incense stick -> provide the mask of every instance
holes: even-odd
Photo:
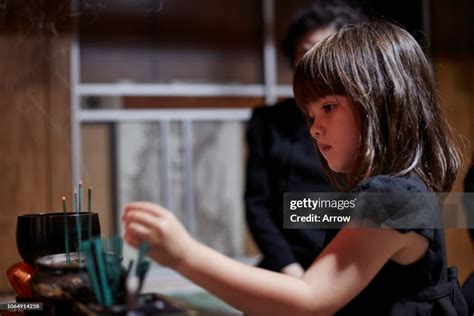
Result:
[[[80,214],[78,210],[78,198],[76,190],[74,193],[74,211],[76,214],[76,227],[77,231],[78,247],[77,256],[78,254],[78,263],[80,266],[81,256],[82,245],[81,236],[81,221]]]
[[[113,304],[113,300],[107,280],[107,276],[103,257],[101,239],[98,238],[93,240],[92,247],[95,251],[97,266],[99,274],[99,282],[101,285],[103,298],[105,306],[110,306]]]
[[[92,192],[92,187],[89,187],[88,190],[88,237],[90,241],[92,234],[92,208],[91,204]]]
[[[104,302],[101,291],[99,283],[95,264],[93,259],[94,257],[92,253],[92,248],[91,250],[92,245],[91,241],[87,241],[83,244],[86,261],[87,269],[93,288],[96,298],[99,304],[103,306]]]
[[[82,180],[81,180],[78,186],[78,212],[80,213],[82,210]]]
[[[137,262],[136,273],[138,276],[140,265],[144,259],[144,258],[148,252],[149,248],[149,244],[148,241],[143,241],[140,246],[138,256]]]
[[[150,262],[147,260],[145,260],[145,256],[146,256],[149,250],[149,245],[148,241],[143,241],[141,245],[140,246],[139,251],[136,268],[136,276],[138,277],[139,281],[139,285],[137,291],[137,295],[139,294],[142,288],[144,279],[146,275],[150,265]]]
[[[69,239],[69,234],[67,221],[67,217],[66,212],[67,214],[66,207],[66,198],[64,195],[62,198],[64,222],[64,235],[65,247],[67,263],[69,264],[70,262]]]

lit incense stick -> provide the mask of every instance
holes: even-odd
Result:
[[[92,192],[92,187],[89,187],[88,190],[88,235],[89,241],[91,240],[92,232],[92,208],[91,204]]]
[[[81,180],[78,187],[78,212],[80,213],[82,210],[82,180]]]
[[[69,234],[67,221],[66,208],[66,197],[63,196],[62,199],[63,206],[64,222],[64,236],[66,255],[67,262],[69,265],[70,261],[69,240]]]
[[[78,259],[78,264],[80,265],[81,254],[80,254],[82,249],[81,232],[81,222],[80,213],[78,209],[78,196],[76,191],[74,191],[74,211],[76,214],[76,227],[77,231],[78,247],[77,253]]]

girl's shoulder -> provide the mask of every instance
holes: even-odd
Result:
[[[362,181],[353,188],[351,191],[355,193],[362,192],[395,193],[411,192],[416,193],[430,192],[430,191],[423,181],[416,175],[412,173],[401,176],[383,175],[379,175],[368,178]]]
[[[416,174],[408,174],[403,176],[381,175],[372,177],[360,182],[352,191],[357,194],[358,199],[356,216],[364,219],[368,219],[372,222],[383,227],[395,229],[403,233],[414,231],[426,237],[430,240],[434,240],[434,229],[442,228],[440,201],[438,197],[434,192],[430,191],[421,179]]]

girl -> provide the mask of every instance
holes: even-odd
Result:
[[[437,101],[432,72],[423,52],[409,33],[397,26],[384,22],[373,22],[343,28],[311,49],[297,67],[294,80],[295,98],[311,122],[310,133],[316,141],[323,165],[336,185],[341,189],[356,192],[446,192],[450,190],[459,168],[459,154],[451,139],[451,132]],[[226,257],[192,239],[172,213],[152,203],[138,202],[127,205],[123,218],[125,225],[125,240],[136,248],[144,239],[151,243],[150,255],[154,260],[172,268],[237,308],[251,315],[411,315],[453,315],[465,313],[455,276],[447,272],[444,250],[443,230],[437,229],[364,229],[354,221],[347,227],[335,232],[328,240],[323,251],[300,279],[244,265]],[[433,214],[420,214],[418,221],[429,227],[439,208],[429,210]]]
[[[285,229],[281,226],[283,215],[283,192],[330,192],[334,191],[323,171],[313,141],[307,130],[305,119],[294,98],[288,98],[273,105],[255,108],[248,123],[247,137],[248,151],[246,168],[245,213],[248,227],[262,255],[262,260],[258,263],[259,267],[297,277],[301,277],[322,250],[327,231],[323,229]],[[364,15],[357,9],[335,0],[314,0],[311,6],[299,12],[289,27],[284,43],[285,54],[294,68],[312,46],[345,25],[365,21]]]

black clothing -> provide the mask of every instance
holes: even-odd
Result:
[[[471,196],[471,198],[464,194],[463,201],[467,217],[468,231],[470,236],[470,240],[474,242],[474,200]],[[474,164],[471,165],[465,177],[464,182],[464,191],[467,193],[474,193]],[[474,292],[472,295],[474,296]]]
[[[469,315],[474,315],[474,272],[472,272],[463,285],[462,290],[468,304],[469,308]],[[468,225],[469,229],[468,229],[471,241],[474,242],[474,202],[472,198],[469,198],[465,195],[463,200],[465,209],[467,214]],[[464,180],[464,191],[472,193],[474,192],[474,164],[472,164],[469,169]]]
[[[464,182],[464,186],[465,192],[474,192],[474,164],[472,164],[469,169],[465,177]]]
[[[454,315],[467,315],[467,308],[466,303],[461,293],[457,279],[457,270],[453,268],[447,269],[446,262],[445,247],[443,230],[425,227],[438,227],[432,222],[434,218],[439,218],[440,209],[439,204],[433,209],[426,208],[418,215],[417,222],[421,224],[419,228],[412,229],[394,228],[403,233],[414,231],[428,239],[429,245],[427,252],[422,258],[412,264],[402,265],[391,260],[386,263],[364,290],[360,293],[335,315]],[[353,192],[377,192],[381,193],[408,192],[429,192],[425,184],[416,175],[408,175],[403,177],[381,176],[376,176],[363,181],[353,189]],[[326,244],[336,235],[338,231],[333,231]],[[432,212],[431,215],[424,212]]]
[[[309,135],[308,126],[294,99],[288,99],[273,106],[255,109],[248,126],[247,139],[249,154],[247,165],[245,200],[247,223],[256,243],[264,257],[261,267],[275,271],[279,271],[288,264],[298,262],[306,269],[321,251],[325,236],[325,230],[293,229],[283,229],[283,192],[328,192],[333,191],[322,171],[314,142]]]
[[[469,276],[464,283],[462,287],[462,292],[467,302],[469,310],[469,315],[474,315],[474,272],[472,272]]]

